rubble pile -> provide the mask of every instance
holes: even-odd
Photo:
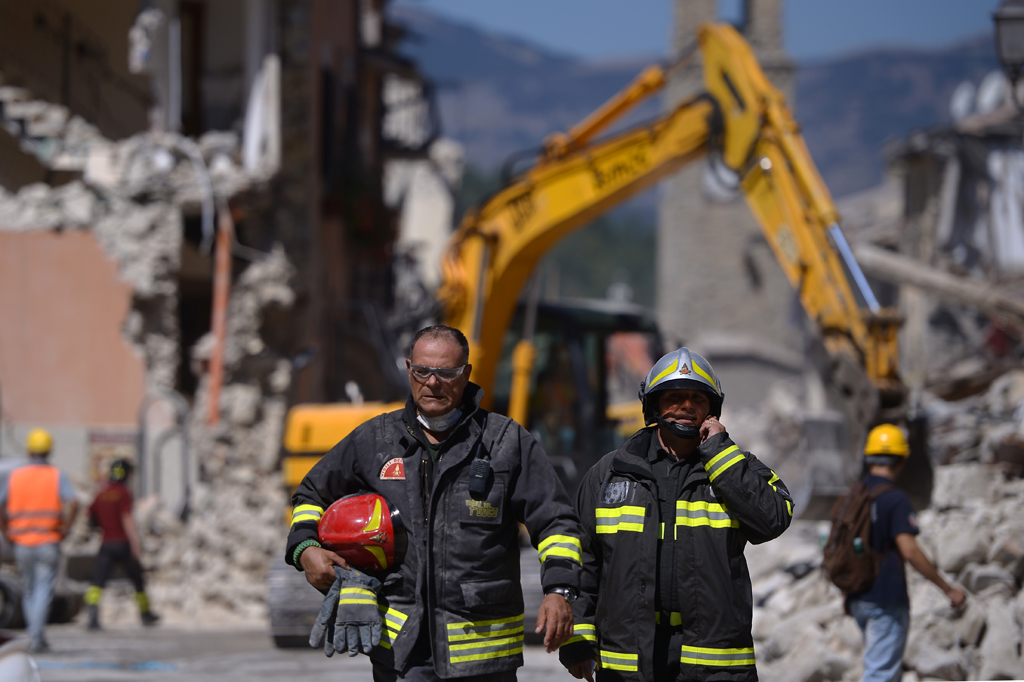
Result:
[[[908,566],[907,573],[911,605],[911,628],[904,660],[905,680],[1024,679],[1024,659],[1020,656],[1024,621],[1024,489],[1017,446],[1024,435],[1024,371],[1014,369],[994,381],[987,392],[952,403],[928,396],[923,404],[932,424],[931,458],[936,465],[931,507],[918,513],[919,544],[948,580],[968,592],[968,603],[959,610],[952,609],[943,593]],[[858,681],[862,673],[863,638],[853,618],[843,615],[842,595],[821,572],[821,545],[829,530],[828,522],[798,521],[778,540],[746,550],[753,584],[755,646],[760,678],[768,682]]]
[[[157,497],[139,500],[136,509],[153,606],[172,622],[215,623],[233,620],[249,623],[266,619],[266,565],[284,548],[286,494],[276,467],[292,371],[291,361],[261,338],[266,316],[289,310],[295,302],[294,270],[279,243],[269,253],[255,255],[233,284],[228,310],[219,424],[207,425],[209,375],[204,371],[188,426],[193,465],[198,468],[187,516],[166,508]],[[60,186],[28,185],[13,193],[0,188],[0,231],[89,229],[133,291],[132,305],[121,332],[144,359],[149,389],[173,389],[179,362],[178,283],[183,237],[183,212],[198,212],[204,200],[203,165],[213,197],[229,197],[261,179],[245,175],[235,160],[239,155],[237,134],[209,132],[197,144],[179,136],[147,132],[115,143],[102,138],[96,130],[70,126],[65,130],[88,136],[88,154],[82,178]],[[114,580],[101,604],[103,622],[132,622],[137,618],[133,595],[127,585]],[[95,549],[99,538],[89,539],[83,520],[69,544],[70,551]],[[208,361],[214,342],[209,334],[192,349],[194,363]]]
[[[208,426],[209,375],[204,373],[188,429],[194,451],[203,454],[196,462],[199,469],[186,524],[158,504],[140,518],[146,565],[153,571],[152,599],[174,619],[191,622],[237,621],[251,624],[266,620],[267,562],[283,552],[287,527],[283,517],[288,499],[277,466],[292,369],[291,362],[270,351],[259,334],[265,311],[275,306],[289,308],[296,296],[289,284],[293,271],[282,249],[275,249],[266,260],[249,265],[236,282],[228,309],[228,330],[224,352],[227,381],[220,396],[220,422]],[[196,345],[192,356],[201,361],[213,345],[209,334]]]

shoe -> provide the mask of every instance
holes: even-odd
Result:
[[[98,607],[94,605],[87,606],[88,612],[86,628],[93,631],[100,630],[101,628],[98,618]]]
[[[49,644],[44,640],[42,640],[37,642],[33,642],[30,646],[28,650],[30,654],[45,654],[53,652]]]
[[[156,625],[159,620],[160,620],[160,616],[150,611],[145,611],[140,614],[141,619],[143,626],[150,627]]]

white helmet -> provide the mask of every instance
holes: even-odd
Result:
[[[657,402],[650,400],[650,396],[665,390],[685,388],[700,390],[708,395],[710,402],[710,415],[720,418],[724,396],[720,382],[711,365],[703,356],[682,347],[665,355],[655,364],[641,384],[639,395],[642,404],[645,423],[649,425],[658,421]]]

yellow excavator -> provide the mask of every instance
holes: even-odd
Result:
[[[437,294],[445,323],[463,330],[470,342],[474,381],[485,388],[485,401],[492,399],[510,328],[522,290],[542,257],[563,237],[698,158],[709,155],[732,170],[772,250],[819,332],[832,364],[830,380],[855,404],[854,418],[866,425],[876,417],[879,405],[900,405],[906,392],[898,374],[897,315],[880,307],[843,236],[834,203],[814,164],[783,95],[767,80],[748,43],[731,25],[711,24],[700,27],[695,45],[670,64],[649,66],[626,88],[569,131],[550,135],[537,162],[464,219],[453,235],[442,266],[443,282]],[[284,470],[286,483],[293,488],[318,458],[364,420],[402,404],[299,405],[292,408],[286,424]],[[632,107],[662,90],[671,74],[700,52],[706,90],[653,122],[599,139]],[[530,386],[536,350],[532,340],[537,304],[534,299],[523,312],[526,331],[512,352],[508,415],[525,424],[530,407]],[[639,402],[626,408],[614,406],[607,411],[636,426]],[[271,616],[275,622],[272,590]]]

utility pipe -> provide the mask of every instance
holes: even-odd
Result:
[[[210,385],[208,399],[208,423],[212,425],[219,421],[219,398],[223,382],[224,346],[226,335],[226,320],[231,280],[231,248],[233,224],[229,205],[225,202],[221,205],[218,220],[218,228],[215,244],[215,261],[213,302],[211,328],[214,338],[214,344],[210,364]]]

